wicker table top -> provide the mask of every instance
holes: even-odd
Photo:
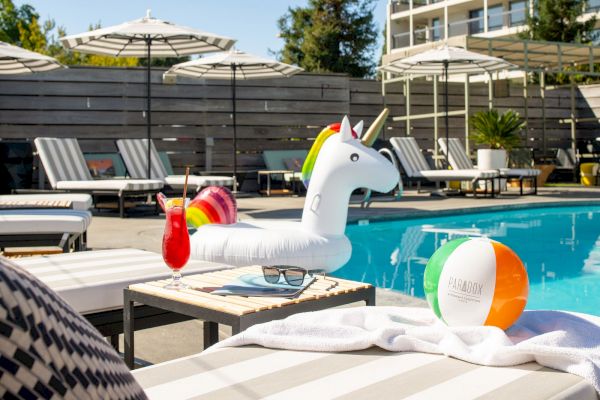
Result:
[[[321,276],[317,276],[316,280],[299,295],[295,298],[225,296],[215,295],[198,290],[200,288],[221,286],[231,282],[236,278],[244,274],[262,274],[261,268],[257,266],[252,266],[191,275],[185,275],[185,268],[183,272],[183,281],[192,287],[188,289],[177,291],[162,288],[169,280],[162,280],[130,285],[129,290],[170,300],[176,301],[238,316],[300,303],[368,289],[372,287],[370,284],[329,277],[325,279]],[[334,282],[338,282],[336,286],[327,290]]]

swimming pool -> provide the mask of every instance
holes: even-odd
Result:
[[[528,271],[530,287],[527,309],[561,309],[600,315],[600,205],[569,207],[531,208],[516,210],[478,213],[430,218],[410,219],[347,225],[346,233],[352,242],[353,252],[350,262],[332,274],[338,277],[367,282],[381,288],[394,289],[413,296],[424,298],[423,285],[423,274],[428,259],[436,249],[450,239],[467,236],[485,236],[504,243],[510,247],[521,257]]]

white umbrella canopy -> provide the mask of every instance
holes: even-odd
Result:
[[[229,52],[221,53],[206,57],[174,65],[168,72],[182,76],[197,78],[202,78],[224,80],[231,80],[232,93],[233,137],[233,173],[235,179],[237,171],[237,134],[236,111],[236,80],[263,79],[285,77],[289,77],[303,71],[302,68],[283,63],[275,60],[264,58],[236,50],[232,50]]]
[[[235,40],[224,36],[214,34],[183,26],[151,17],[149,9],[147,15],[143,18],[113,26],[82,33],[61,38],[62,46],[84,53],[143,58],[147,57],[150,50],[152,57],[180,57],[195,54],[227,50],[233,46]]]
[[[64,47],[84,53],[106,55],[120,57],[129,57],[148,58],[146,83],[147,94],[146,121],[148,145],[147,154],[147,178],[151,178],[151,67],[150,58],[155,57],[180,57],[195,54],[227,50],[233,46],[236,40],[226,37],[175,24],[151,17],[149,9],[143,18],[113,26],[86,32],[61,38],[61,42]]]
[[[448,102],[448,75],[453,74],[473,74],[490,73],[517,68],[517,66],[500,58],[485,55],[460,48],[447,46],[443,46],[436,49],[432,49],[409,57],[397,60],[391,63],[377,68],[381,71],[395,74],[416,75],[444,75],[445,79],[445,138],[447,144],[449,139]]]
[[[38,53],[34,52],[0,41],[0,75],[26,74],[40,72],[45,72],[61,68],[66,68],[55,59],[51,57]]]
[[[382,71],[399,74],[437,75],[448,74],[464,74],[491,73],[502,70],[517,68],[517,66],[506,61],[500,58],[489,56],[455,47],[444,46],[437,49],[433,49],[402,59],[398,60],[378,68]]]
[[[235,71],[235,80],[261,79],[283,77],[288,77],[303,71],[301,68],[273,60],[260,57],[240,51],[235,50],[229,52],[221,53],[191,61],[175,65],[168,71],[178,75],[199,78],[228,80],[232,78],[232,71]]]

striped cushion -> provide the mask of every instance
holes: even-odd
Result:
[[[241,347],[224,349],[184,358],[133,371],[134,376],[150,398],[162,399],[185,398],[218,400],[223,399],[253,399],[260,398],[287,399],[398,399],[407,397],[418,399],[472,399],[476,398],[495,399],[556,399],[575,398],[584,400],[597,398],[594,389],[580,377],[546,368],[534,363],[530,363],[508,368],[490,367],[481,366],[438,355],[402,352],[394,353],[374,348],[356,352],[337,353],[276,350],[257,347]]]
[[[460,139],[456,138],[449,138],[448,142],[449,146],[449,149],[447,148],[445,138],[439,138],[438,142],[443,153],[447,155],[449,163],[453,169],[473,169],[474,167],[470,159],[466,153],[465,149]]]
[[[121,139],[116,142],[120,153],[125,163],[129,176],[135,179],[142,179],[147,178],[148,139]],[[168,174],[164,166],[152,141],[150,141],[151,149],[151,179],[163,180]]]
[[[414,137],[392,137],[390,141],[407,176],[411,178],[420,176],[417,172],[429,170],[431,169],[421,151]]]
[[[0,256],[0,399],[33,399],[37,398],[76,399],[143,399],[147,398],[118,355],[93,327],[54,292],[36,278]]]
[[[502,177],[512,178],[531,177],[535,177],[539,175],[541,171],[537,169],[525,168],[503,168],[499,170]]]
[[[165,184],[161,181],[157,180],[135,179],[108,179],[104,180],[82,181],[61,181],[57,183],[56,189],[73,190],[100,191],[136,192],[142,192],[160,190]]]
[[[16,210],[0,210],[0,234],[6,235],[13,234],[41,234],[64,233],[82,233],[86,231],[92,220],[92,216],[90,212],[86,211],[66,209],[20,209]]]
[[[41,137],[35,139],[35,144],[40,158],[52,187],[56,189],[59,181],[81,181],[92,180],[82,152],[76,139],[72,138],[53,138]]]
[[[208,186],[233,186],[235,180],[231,177],[223,176],[198,176],[192,175],[188,177],[188,184],[190,189],[198,191],[202,188]],[[179,189],[183,188],[185,180],[185,175],[172,175],[165,178],[165,182],[174,189]]]
[[[165,264],[160,254],[134,249],[113,249],[54,255],[17,259],[17,263],[30,272],[56,292],[79,312],[85,314],[108,309],[123,308],[123,289],[131,284],[167,278],[172,274]],[[182,271],[185,280],[186,275],[211,271],[228,268],[227,266],[194,260],[190,260]]]

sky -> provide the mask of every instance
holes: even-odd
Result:
[[[283,40],[278,38],[277,20],[287,11],[288,7],[305,6],[309,0],[102,0],[98,1],[80,0],[12,0],[17,6],[26,3],[35,7],[42,20],[54,19],[57,25],[65,28],[68,34],[80,33],[88,30],[89,25],[99,23],[105,27],[143,17],[150,8],[153,16],[170,22],[237,39],[236,48],[240,50],[261,56],[270,57],[269,50],[280,50],[283,45]],[[375,17],[379,32],[383,29],[385,22],[385,11],[387,0],[376,0]],[[375,57],[378,58],[382,43],[382,35],[379,35]]]

